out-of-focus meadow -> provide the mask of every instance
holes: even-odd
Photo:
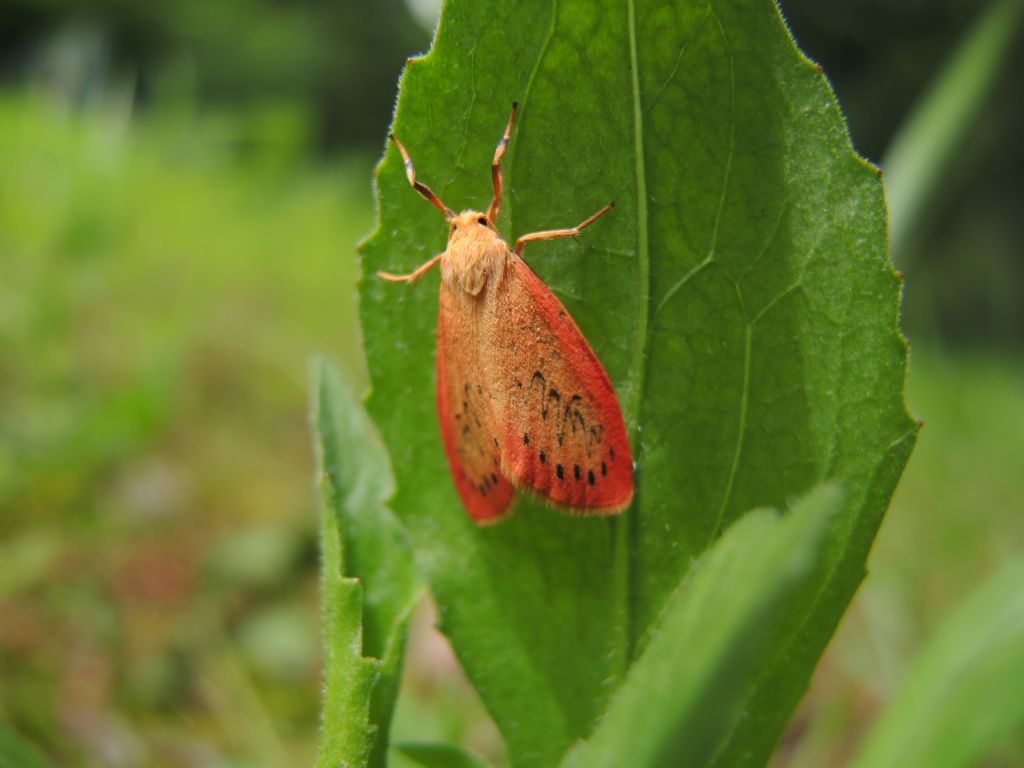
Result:
[[[87,13],[73,3],[17,1],[0,10],[0,600],[0,733],[18,733],[64,766],[305,765],[315,756],[319,699],[317,500],[306,414],[308,362],[322,352],[363,381],[354,309],[355,243],[373,227],[372,165],[383,144],[401,62],[429,45],[431,4],[275,3],[264,0],[126,5],[104,1]],[[837,765],[894,686],[915,650],[956,602],[1003,560],[1024,554],[1024,280],[1020,141],[1022,102],[1010,97],[1021,70],[1020,54],[1008,60],[922,223],[900,257],[907,274],[906,325],[913,342],[908,402],[925,427],[872,555],[870,577],[850,610],[778,755],[780,765]],[[898,125],[946,61],[975,12],[961,3],[941,3],[922,17],[851,0],[827,12],[806,1],[784,4],[794,33],[833,78],[859,149],[878,162]],[[495,735],[425,618],[415,634],[396,726],[399,736],[461,740],[494,755]],[[1024,765],[1024,736],[1000,750],[997,765]]]

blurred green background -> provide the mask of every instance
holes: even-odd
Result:
[[[372,226],[371,168],[382,148],[404,58],[426,50],[438,12],[434,0],[240,0],[159,2],[7,0],[0,8],[0,724],[0,735],[18,733],[64,766],[308,766],[315,755],[319,698],[317,503],[306,417],[307,365],[312,354],[325,353],[363,381],[354,309],[355,244]],[[908,400],[925,427],[871,558],[872,573],[845,620],[777,756],[778,766],[840,765],[921,644],[948,609],[1001,562],[1024,553],[1024,183],[1020,31],[977,92],[978,105],[894,258],[907,275],[905,328],[913,343]],[[798,41],[832,78],[858,150],[878,163],[980,14],[977,2],[790,1],[783,8]],[[455,740],[500,758],[499,741],[424,612],[416,624],[395,736]],[[1024,765],[1024,734],[997,749],[990,765]]]

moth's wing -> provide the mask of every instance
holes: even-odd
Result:
[[[628,507],[633,495],[633,473],[631,452],[619,403],[606,372],[561,302],[518,256],[509,253],[510,265],[496,300],[495,316],[499,319],[491,338],[494,355],[492,380],[503,382],[501,449],[502,471],[514,484],[579,514],[612,514]]]
[[[509,511],[514,488],[501,472],[500,435],[492,400],[493,386],[484,373],[488,368],[481,359],[486,350],[482,344],[483,329],[478,321],[480,313],[470,310],[473,303],[442,283],[439,300],[437,351],[437,406],[443,443],[456,488],[470,516],[479,523],[494,522]]]

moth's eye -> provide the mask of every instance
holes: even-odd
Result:
[[[452,224],[451,227],[451,231],[455,232],[458,228],[458,226],[456,224]]]
[[[486,217],[481,216],[477,220],[479,224],[486,226],[488,222],[487,221]]]

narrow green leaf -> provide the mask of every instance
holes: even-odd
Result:
[[[481,758],[456,745],[427,743],[403,743],[395,746],[403,754],[426,768],[487,768],[487,763]]]
[[[1017,35],[1024,8],[1023,0],[991,0],[937,79],[894,137],[882,164],[886,172],[886,185],[890,216],[890,231],[894,260],[901,265],[905,263],[905,249],[929,203],[934,200],[937,190],[947,177],[950,165],[976,121]]]
[[[0,722],[0,768],[53,768],[53,763],[48,760],[37,747],[11,728]]]
[[[506,197],[499,224],[506,237],[576,223],[614,198],[615,210],[574,240],[530,244],[524,257],[566,305],[602,360],[620,395],[638,466],[634,507],[615,519],[572,519],[534,503],[521,503],[511,521],[481,529],[468,519],[453,489],[438,433],[433,394],[437,274],[407,286],[376,280],[376,270],[409,271],[444,249],[446,227],[438,212],[408,187],[398,152],[389,149],[378,172],[379,227],[362,249],[361,315],[373,392],[367,405],[390,449],[399,482],[392,506],[407,529],[439,607],[441,626],[506,739],[514,765],[556,765],[570,744],[591,732],[690,564],[746,509],[780,507],[826,480],[838,480],[846,490],[844,509],[828,531],[829,552],[798,607],[778,618],[782,628],[748,700],[749,715],[732,733],[736,750],[721,753],[722,766],[764,763],[864,571],[864,560],[917,431],[903,404],[906,347],[897,329],[900,283],[887,258],[884,198],[877,172],[854,153],[827,81],[796,49],[771,0],[717,0],[706,2],[531,0],[513,4],[448,0],[430,54],[409,64],[401,80],[394,129],[412,156],[418,175],[452,208],[486,208],[490,198],[489,164],[513,99],[522,106],[505,160]]]
[[[409,615],[421,591],[403,532],[383,504],[393,488],[388,456],[374,428],[341,378],[321,360],[313,365],[313,418],[322,494],[322,584],[325,684],[319,766],[323,768],[342,766],[386,766],[387,735],[397,691]]]
[[[829,520],[840,509],[841,495],[836,487],[825,486],[808,496],[783,518],[768,510],[756,510],[739,519],[694,565],[680,587],[669,600],[655,636],[630,671],[594,736],[571,752],[563,768],[595,768],[627,765],[642,768],[709,765],[730,733],[732,724],[744,716],[749,693],[765,655],[776,647],[780,625],[776,616],[793,610],[792,603],[803,596],[799,586],[814,574],[812,566],[826,557],[822,542]]]
[[[1024,595],[1024,562],[1018,561],[1006,565],[971,595],[937,632],[908,671],[902,685],[869,734],[857,758],[850,764],[856,768],[886,768],[890,766],[929,766],[933,768],[955,768],[975,765],[998,739],[1024,722]]]

